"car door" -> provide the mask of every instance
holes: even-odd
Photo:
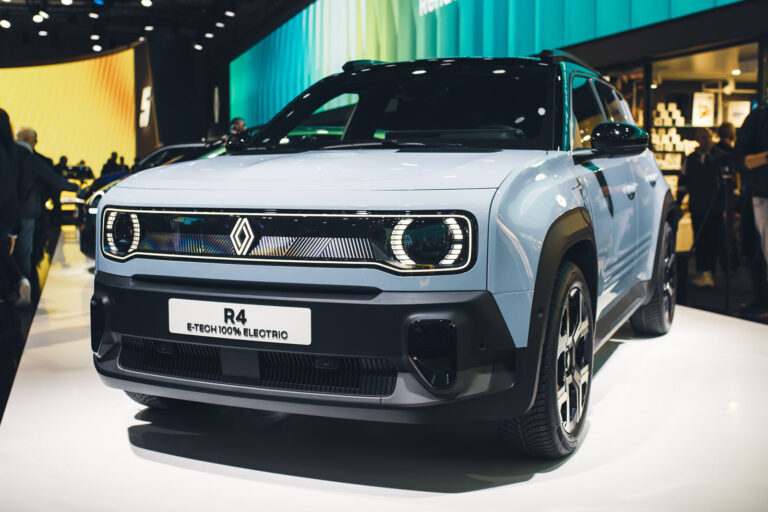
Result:
[[[656,245],[659,231],[659,222],[664,193],[663,186],[655,186],[664,179],[653,157],[647,151],[645,154],[624,158],[626,164],[629,168],[636,186],[635,201],[636,205],[638,233],[636,247],[636,267],[635,271],[639,280],[649,280],[652,276]],[[630,109],[626,102],[616,90],[608,84],[598,80],[594,80],[595,87],[607,117],[611,121],[635,125]]]
[[[596,315],[598,319],[610,312],[620,316],[623,308],[634,299],[630,295],[634,285],[638,283],[636,272],[638,218],[636,195],[638,186],[631,168],[625,158],[595,158],[577,165],[581,167],[581,179],[582,193],[591,213],[598,256],[598,268],[600,276]],[[592,130],[599,124],[606,121],[606,113],[599,100],[591,78],[575,74],[571,81],[571,142],[574,155],[589,149]]]

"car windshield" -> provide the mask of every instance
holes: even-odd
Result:
[[[513,61],[483,61],[440,60],[421,63],[380,65],[340,74],[319,82],[293,101],[257,134],[251,142],[253,150],[364,149],[389,148],[552,149],[554,136],[554,72],[552,68]]]

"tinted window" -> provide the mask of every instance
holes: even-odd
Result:
[[[171,160],[179,157],[189,150],[189,148],[180,147],[178,148],[171,148],[159,151],[153,155],[150,156],[146,161],[142,163],[142,168],[147,169],[162,165]]]
[[[302,145],[314,142],[331,141],[337,141],[341,140],[347,125],[359,100],[359,96],[355,94],[343,94],[328,101],[310,115],[302,120],[284,137],[280,138],[279,145]]]
[[[608,121],[634,124],[633,119],[628,117],[628,113],[625,109],[622,101],[614,89],[606,84],[599,82],[595,82],[597,92],[605,111]]]
[[[583,77],[576,76],[572,82],[572,98],[573,120],[572,124],[573,132],[573,149],[592,147],[590,142],[592,131],[596,126],[604,121],[602,113],[594,94],[589,80]]]
[[[352,144],[373,141],[419,142],[460,145],[469,147],[551,149],[553,145],[553,123],[554,71],[549,68],[483,62],[467,63],[436,61],[420,67],[408,64],[397,67],[378,66],[366,72],[346,73],[325,80],[312,87],[273,119],[256,138],[256,144],[273,145],[278,141],[281,146],[310,149],[320,147],[321,138],[296,136],[309,127],[334,128],[339,142]],[[350,97],[358,100],[350,105],[324,110],[322,105],[343,103]],[[336,116],[334,123],[322,120],[322,116]]]

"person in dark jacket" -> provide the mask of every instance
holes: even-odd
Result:
[[[120,167],[117,161],[118,156],[116,152],[112,152],[110,158],[105,163],[102,168],[101,172],[101,176],[103,176],[118,172],[120,171]]]
[[[23,276],[28,277],[32,274],[32,252],[34,239],[35,223],[43,213],[43,199],[47,191],[58,194],[62,191],[78,191],[78,186],[57,175],[43,160],[34,155],[33,149],[26,140],[16,140],[15,155],[17,162],[18,176],[17,189],[19,201],[20,230],[14,255],[19,269]]]
[[[22,278],[15,260],[12,255],[15,249],[15,244],[20,228],[19,208],[17,190],[17,182],[18,178],[14,163],[15,145],[13,141],[12,130],[9,117],[5,110],[0,109],[0,302],[7,303],[14,303],[20,298],[28,300],[30,292],[30,283],[26,278]]]
[[[63,177],[65,172],[68,167],[68,158],[65,156],[61,156],[58,163],[53,167],[54,171],[58,174]]]
[[[712,135],[707,128],[698,128],[694,136],[700,146],[686,158],[681,173],[686,183],[689,196],[689,207],[694,232],[696,269],[698,274],[691,282],[696,286],[713,287],[717,257],[721,243],[722,221],[724,206],[722,191],[719,187],[721,170],[712,153],[713,146]]]
[[[768,104],[762,104],[750,112],[739,130],[735,151],[747,193],[751,197],[755,228],[758,234],[763,259],[768,265]],[[762,295],[761,299],[766,300],[765,266],[763,266],[760,285],[762,289],[758,291],[758,296]]]
[[[36,149],[38,142],[38,134],[33,128],[27,127],[21,127],[17,133],[17,140],[22,140],[26,142],[31,146],[33,154],[40,159],[49,167],[53,168],[54,164],[52,159],[39,153]]]

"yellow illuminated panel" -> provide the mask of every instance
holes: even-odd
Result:
[[[132,165],[135,155],[136,133],[135,120],[134,50],[130,49],[116,54],[61,64],[14,68],[0,68],[0,107],[8,112],[15,131],[25,125],[37,130],[39,143],[36,150],[57,162],[61,155],[66,155],[71,166],[84,159],[97,176],[112,150],[125,157],[126,164]]]

